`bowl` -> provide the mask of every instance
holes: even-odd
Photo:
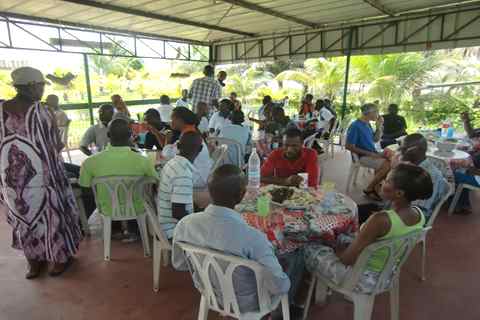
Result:
[[[443,153],[447,153],[451,152],[455,149],[456,145],[456,143],[448,142],[437,142],[437,144],[436,145],[438,150]]]

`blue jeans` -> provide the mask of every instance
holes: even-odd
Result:
[[[470,186],[480,187],[479,183],[477,181],[473,175],[468,174],[463,171],[458,170],[454,172],[455,176],[455,181],[456,185],[463,184],[472,185]],[[461,195],[458,202],[457,207],[464,208],[469,207],[470,205],[469,201],[468,190],[464,190]]]

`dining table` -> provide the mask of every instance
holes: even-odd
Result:
[[[258,197],[247,195],[244,199],[235,209],[241,213],[241,216],[246,223],[264,233],[272,244],[277,255],[285,254],[306,246],[320,243],[328,245],[335,246],[340,235],[352,235],[356,233],[359,227],[358,220],[358,211],[356,203],[348,196],[335,191],[325,192],[319,190],[309,189],[318,200],[315,204],[303,207],[291,207],[271,204],[269,213],[266,217],[259,214],[256,206]]]

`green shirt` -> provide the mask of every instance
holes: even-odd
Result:
[[[145,176],[159,178],[153,164],[149,159],[136,152],[132,151],[129,146],[123,147],[115,147],[108,145],[105,150],[86,159],[81,167],[79,182],[80,186],[85,187],[91,187],[93,178],[112,176]],[[111,215],[112,211],[111,199],[108,191],[104,186],[100,186],[97,195],[97,200],[99,208],[104,215]],[[134,197],[134,206],[137,213],[142,212],[144,208],[143,203],[140,197]]]

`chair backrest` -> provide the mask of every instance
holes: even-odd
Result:
[[[219,137],[209,137],[207,140],[210,145],[218,146],[225,145],[227,146],[227,155],[223,160],[222,164],[232,164],[236,165],[241,168],[243,167],[245,161],[244,160],[245,156],[244,151],[244,147],[237,141],[231,139]]]
[[[102,214],[99,199],[99,193],[108,193],[110,199],[112,220],[124,220],[136,218],[138,214],[135,208],[134,200],[138,199],[145,203],[145,182],[148,177],[140,176],[108,176],[104,177],[93,178],[92,187],[94,194],[97,207]]]
[[[222,253],[218,251],[204,248],[182,242],[175,242],[183,251],[187,260],[193,280],[196,284],[196,287],[208,302],[209,308],[222,314],[237,318],[241,315],[234,287],[233,278],[233,273],[239,268],[247,268],[254,272],[256,281],[259,309],[259,314],[265,314],[269,312],[272,301],[264,283],[264,267],[254,261]]]
[[[389,290],[398,278],[402,266],[408,258],[411,252],[416,246],[419,240],[430,228],[424,228],[419,230],[414,231],[402,236],[384,240],[378,241],[366,247],[361,253],[352,269],[351,276],[347,279],[345,281],[342,286],[345,290],[352,291],[356,287],[369,262],[373,255],[380,250],[386,250],[388,258],[375,286],[370,294],[375,295]]]
[[[158,185],[158,180],[154,178],[149,177],[145,177],[140,183],[139,187],[144,193],[144,204],[145,210],[149,224],[152,228],[154,234],[158,239],[161,243],[164,248],[171,248],[171,245],[160,224],[158,218],[157,205],[156,207],[154,187]]]
[[[227,156],[228,146],[223,144],[219,146],[216,146],[211,155],[212,161],[213,159],[213,164],[211,170],[212,173],[214,171],[224,163]]]
[[[447,191],[437,203],[436,203],[434,208],[432,214],[426,223],[426,227],[430,227],[432,226],[442,207],[450,197],[450,196],[454,194],[455,190],[455,185],[450,183],[448,183],[448,189]]]

